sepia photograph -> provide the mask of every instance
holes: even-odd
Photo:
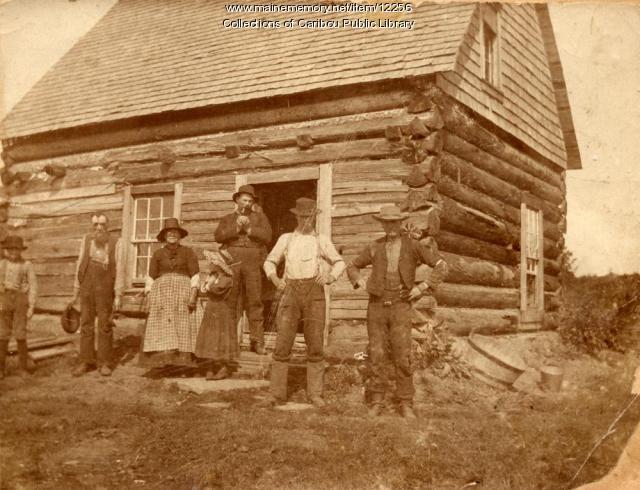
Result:
[[[323,0],[0,0],[0,489],[550,489],[640,489],[640,166],[640,2],[508,2]]]

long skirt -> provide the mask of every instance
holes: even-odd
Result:
[[[143,346],[143,352],[172,351],[177,351],[181,353],[193,353],[195,349],[198,327],[202,318],[202,310],[198,307],[195,312],[190,312],[188,308],[191,286],[189,277],[181,274],[168,273],[163,275],[154,282],[149,297],[149,310]]]
[[[235,309],[231,307],[228,301],[222,298],[216,299],[210,297],[207,303],[203,318],[200,326],[197,338],[195,353],[198,358],[221,362],[227,362],[235,360],[239,357],[239,348],[237,331],[237,327],[235,319]]]

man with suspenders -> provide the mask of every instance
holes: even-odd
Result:
[[[307,346],[307,395],[311,403],[320,408],[324,406],[323,393],[324,360],[323,353],[325,318],[325,303],[324,286],[335,282],[345,270],[345,263],[336,250],[329,237],[315,233],[315,220],[318,212],[315,200],[300,197],[296,202],[296,207],[290,210],[296,216],[298,224],[293,233],[285,233],[280,237],[264,263],[264,271],[281,294],[276,343],[271,370],[270,389],[270,397],[261,405],[268,406],[285,403],[287,398],[287,386],[288,364],[299,321],[303,320],[305,342]],[[277,265],[284,260],[285,268],[283,277],[279,278],[276,272]]]

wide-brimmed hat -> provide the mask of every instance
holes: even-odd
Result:
[[[65,309],[62,314],[60,319],[63,330],[68,333],[72,334],[76,332],[79,328],[80,324],[80,313],[73,305],[71,302]]]
[[[8,235],[2,242],[2,247],[5,249],[15,249],[24,250],[28,247],[24,246],[22,237],[14,235]]]
[[[167,231],[174,229],[179,230],[182,239],[188,235],[188,231],[181,227],[178,218],[167,218],[164,222],[164,227],[160,231],[157,236],[157,240],[161,242],[165,242],[165,236]]]
[[[317,205],[315,200],[308,198],[301,197],[296,200],[296,207],[289,210],[293,213],[298,216],[311,216],[319,214],[322,210],[317,209]]]
[[[256,197],[255,191],[253,186],[246,184],[248,185],[243,185],[239,187],[238,191],[233,194],[232,199],[234,202],[238,196],[242,194],[246,194],[251,195],[255,201]]]
[[[380,221],[401,221],[407,219],[410,214],[401,212],[400,208],[394,205],[385,205],[380,208],[380,212],[376,215],[373,215],[373,218]]]

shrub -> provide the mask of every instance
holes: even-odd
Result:
[[[560,313],[560,322],[559,333],[565,341],[586,352],[593,354],[605,349],[623,352],[633,345],[634,327],[638,322],[638,306],[640,302],[640,275],[626,275],[620,276],[610,275],[602,277],[586,277],[574,278],[565,288]]]

